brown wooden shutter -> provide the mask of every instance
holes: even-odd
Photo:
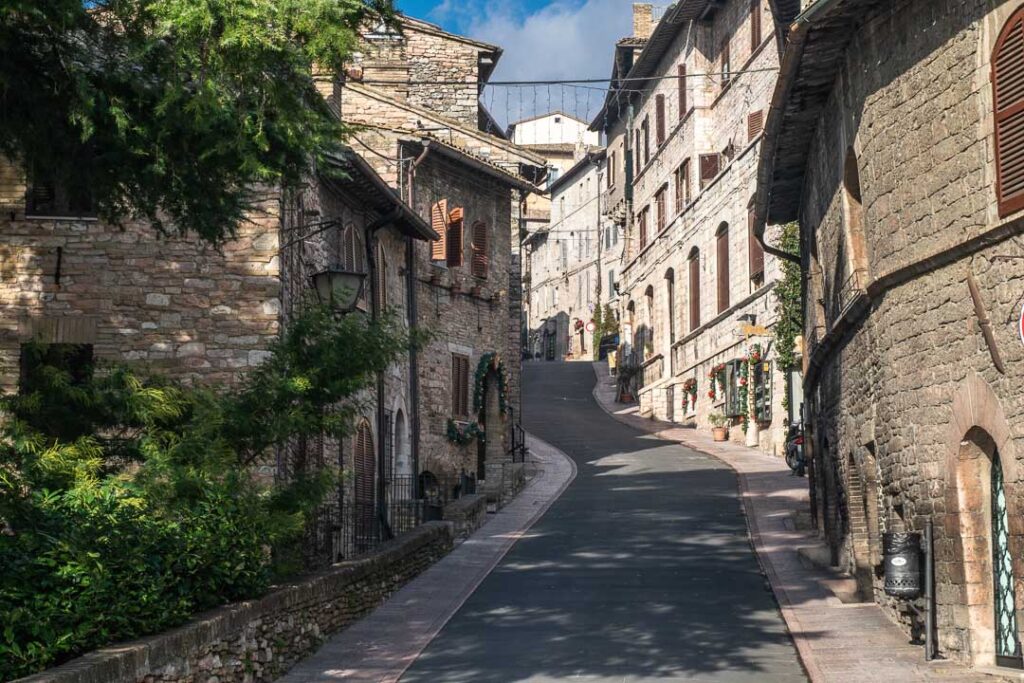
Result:
[[[762,276],[764,272],[764,254],[762,246],[754,234],[755,214],[753,209],[748,209],[748,231],[749,253],[749,274],[751,279]]]
[[[471,265],[472,273],[475,277],[482,278],[486,278],[488,274],[488,267],[489,263],[488,254],[488,241],[487,226],[481,222],[476,222],[473,227],[471,240],[472,248],[472,261]]]
[[[635,130],[635,166],[633,174],[634,178],[639,172],[642,166],[641,134],[641,130],[639,128]]]
[[[686,115],[688,106],[687,97],[687,69],[685,64],[681,64],[677,66],[678,82],[678,94],[679,118],[681,119]]]
[[[683,167],[681,166],[676,170],[675,177],[675,212],[678,213],[682,211],[685,206],[684,195],[683,172]]]
[[[439,239],[433,241],[431,247],[431,257],[433,261],[446,261],[447,255],[447,220],[448,212],[446,199],[442,199],[431,207],[431,225],[434,231],[439,235]]]
[[[663,186],[656,195],[657,226],[657,230],[656,234],[660,234],[664,230],[666,223],[666,194],[667,188]]]
[[[469,413],[469,389],[468,385],[469,365],[469,358],[460,354],[452,354],[452,376],[451,380],[452,396],[452,412],[454,417],[466,417]]]
[[[1020,7],[1010,18],[997,40],[992,61],[992,74],[995,108],[995,137],[997,176],[997,198],[1000,218],[1024,208],[1024,7]]]
[[[645,208],[640,212],[638,221],[639,223],[639,247],[642,251],[646,246],[648,237],[647,232],[647,228],[648,208]]]
[[[762,13],[761,0],[751,0],[750,15],[751,13],[751,53],[757,50],[761,43],[762,39]]]
[[[684,205],[688,205],[691,200],[691,191],[690,168],[690,159],[684,160],[682,165],[683,185],[683,195]]]
[[[660,146],[665,143],[666,137],[665,99],[663,93],[656,95],[656,137],[657,145]]]
[[[641,127],[643,140],[643,160],[645,165],[650,161],[650,139],[649,120],[649,116],[645,116],[644,120]]]
[[[699,160],[700,166],[700,185],[702,189],[718,175],[720,170],[720,154],[705,154],[700,156]]]
[[[763,123],[764,117],[763,110],[759,110],[749,114],[747,119],[748,131],[748,142],[753,142],[761,133],[763,129]]]
[[[695,252],[691,256],[688,263],[689,275],[689,305],[690,329],[691,333],[701,325],[700,314],[700,277],[699,252]]]
[[[452,209],[448,217],[447,236],[447,262],[449,266],[461,266],[463,263],[463,245],[464,213],[462,208],[459,207]]]
[[[388,304],[387,289],[387,266],[385,253],[383,244],[378,244],[377,267],[377,280],[376,284],[377,292],[378,309],[382,311],[386,309]]]
[[[716,239],[717,253],[717,264],[718,312],[721,313],[729,307],[729,286],[730,282],[729,263],[729,238],[728,227],[723,227],[719,232]]]
[[[372,432],[369,423],[363,419],[359,424],[356,432],[354,466],[355,464],[355,498],[358,505],[372,505],[374,495],[374,476],[375,462]]]

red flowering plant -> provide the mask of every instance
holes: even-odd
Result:
[[[717,387],[720,382],[724,385],[725,363],[720,363],[712,367],[712,368],[708,375],[709,385],[708,397],[713,400],[717,397]]]

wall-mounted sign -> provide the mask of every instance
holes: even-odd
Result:
[[[595,324],[593,321],[589,321],[586,326],[586,330],[589,332],[593,332],[596,328]]]

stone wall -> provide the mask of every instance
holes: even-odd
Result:
[[[445,522],[433,522],[422,526],[385,545],[360,560],[339,564],[325,571],[277,588],[263,598],[222,607],[201,615],[181,628],[136,641],[98,650],[56,668],[20,680],[16,683],[255,683],[273,681],[301,659],[313,653],[327,637],[369,613],[395,591],[446,554],[452,547],[451,529]]]
[[[461,471],[477,473],[477,442],[458,447],[446,438],[447,421],[452,415],[452,353],[469,356],[471,404],[473,376],[482,355],[494,350],[502,357],[511,385],[518,387],[520,362],[518,348],[510,348],[510,325],[509,278],[511,271],[511,195],[508,187],[447,159],[434,152],[416,169],[413,209],[429,221],[431,205],[445,198],[449,209],[463,207],[465,235],[476,221],[483,221],[488,227],[489,270],[487,279],[475,278],[470,271],[470,246],[468,237],[463,240],[463,265],[450,267],[431,261],[430,244],[417,243],[415,249],[419,326],[434,336],[420,354],[421,469],[439,474],[456,475]],[[508,431],[507,420],[500,431]],[[508,435],[502,433],[502,444]],[[517,313],[514,319],[518,330]]]
[[[96,360],[133,362],[186,381],[232,383],[240,372],[263,361],[266,347],[278,336],[281,299],[278,252],[279,206],[276,199],[266,201],[252,219],[238,228],[237,238],[225,244],[220,252],[191,238],[161,237],[145,222],[129,222],[120,227],[95,219],[59,219],[25,218],[25,183],[19,170],[8,164],[0,165],[0,215],[4,216],[0,242],[0,391],[12,391],[17,384],[20,345],[34,337],[40,341],[92,344]]]
[[[1019,389],[1024,378],[1024,352],[1016,326],[1024,283],[1024,268],[1019,260],[998,260],[999,255],[1020,254],[1015,242],[1002,239],[1024,231],[1024,215],[997,218],[991,138],[993,125],[989,53],[1003,22],[1021,2],[988,3],[981,0],[906,0],[881,7],[857,29],[811,147],[801,218],[809,265],[821,264],[811,287],[823,303],[809,306],[806,335],[815,354],[818,340],[836,344],[834,352],[815,355],[824,368],[808,399],[816,402],[814,445],[817,456],[818,511],[836,555],[909,631],[914,623],[905,603],[884,597],[879,562],[880,532],[923,529],[926,519],[935,521],[939,647],[943,655],[983,665],[993,664],[993,623],[988,465],[997,452],[1006,474],[1018,625],[1024,616],[1024,527],[1019,513],[1024,497],[1017,456],[1024,447],[1024,398]],[[975,277],[1006,372],[999,372],[980,330],[967,280]],[[851,154],[858,168],[864,218],[858,221],[844,167]],[[866,251],[867,293],[848,281],[858,246]],[[858,294],[868,301],[860,316],[849,304]],[[988,247],[969,241],[989,233]]]

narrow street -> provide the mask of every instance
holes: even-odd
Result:
[[[578,477],[539,522],[516,544],[401,679],[405,681],[668,681],[804,681],[797,655],[751,549],[732,470],[710,457],[646,436],[613,420],[593,401],[594,373],[590,363],[529,363],[524,366],[524,425],[533,433],[566,452],[578,465]]]

